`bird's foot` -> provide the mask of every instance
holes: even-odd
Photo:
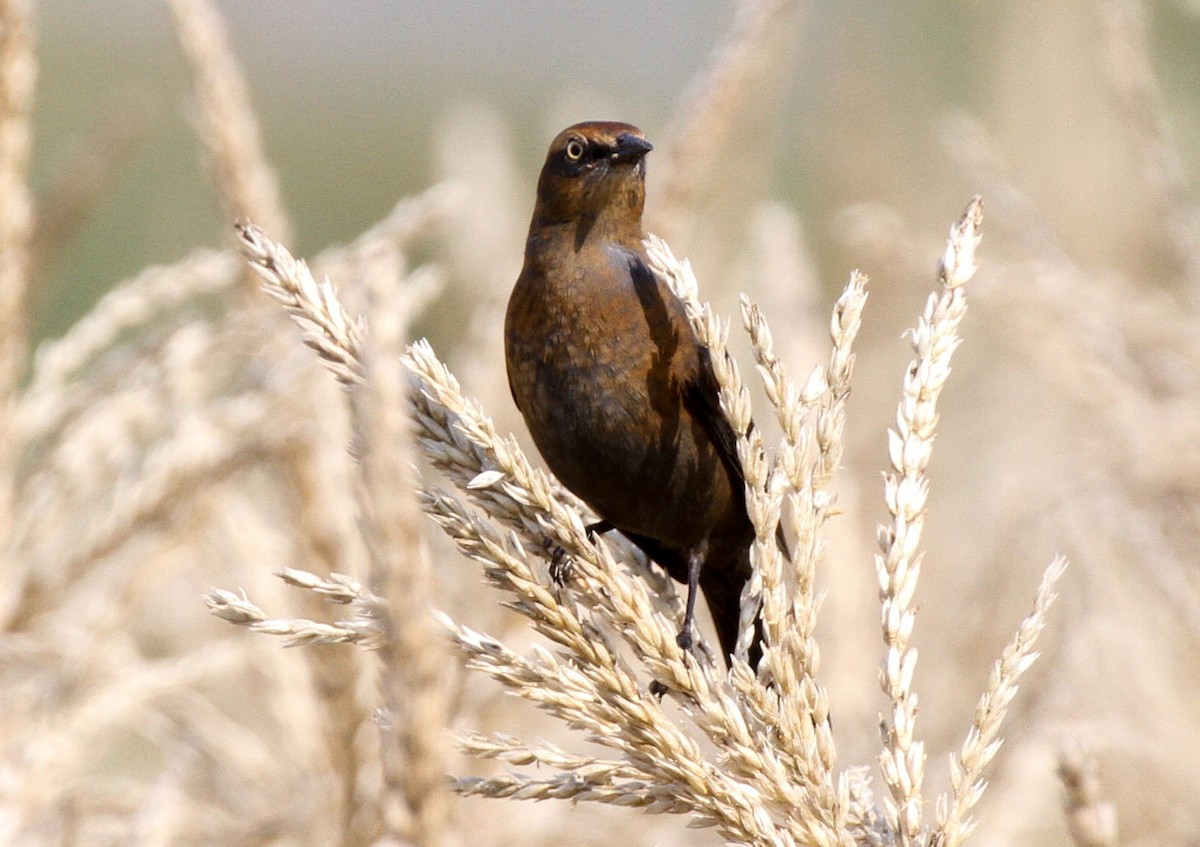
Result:
[[[679,633],[676,639],[678,646],[686,652],[690,652],[693,646],[693,633],[696,599],[699,592],[699,576],[702,564],[707,552],[708,545],[707,541],[703,541],[689,552],[688,559],[688,590],[686,602],[684,619]]]
[[[574,567],[574,562],[563,547],[557,544],[552,544],[550,551],[549,575],[554,585],[558,588],[563,588],[570,580]]]
[[[563,588],[570,579],[575,564],[563,547],[557,543],[547,539],[545,544],[550,556],[550,576],[556,587]],[[594,543],[596,535],[606,533],[616,528],[613,524],[604,519],[585,525],[585,530],[588,540]]]
[[[659,699],[666,695],[670,690],[668,686],[657,679],[651,681],[648,687],[648,690],[651,695]]]

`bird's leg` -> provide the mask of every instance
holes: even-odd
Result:
[[[699,544],[688,553],[688,590],[684,621],[676,640],[679,647],[687,652],[693,645],[694,614],[697,595],[699,591],[699,580],[700,570],[707,552],[707,540]]]
[[[589,539],[594,541],[595,534],[604,534],[616,528],[612,523],[606,520],[599,520],[585,526],[585,531]]]

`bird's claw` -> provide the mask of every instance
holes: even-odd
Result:
[[[552,581],[556,587],[563,588],[570,580],[574,567],[574,563],[563,547],[553,544],[550,555],[549,574]]]
[[[676,638],[676,642],[680,649],[686,651],[690,651],[694,645],[693,636],[690,627],[680,630]]]

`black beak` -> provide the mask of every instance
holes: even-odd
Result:
[[[632,162],[640,159],[653,149],[653,145],[644,138],[628,133],[622,133],[616,140],[616,144],[612,149],[611,158],[619,162]]]

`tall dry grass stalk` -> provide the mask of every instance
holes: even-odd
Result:
[[[290,223],[281,198],[277,178],[263,152],[258,123],[250,103],[249,91],[238,63],[231,50],[222,20],[209,0],[167,0],[174,18],[179,42],[193,72],[198,112],[196,117],[197,129],[208,150],[227,220],[254,219],[286,240],[290,235]]]
[[[1175,272],[1181,277],[1182,289],[1194,308],[1200,303],[1200,209],[1186,179],[1186,169],[1168,123],[1167,112],[1160,84],[1152,66],[1145,7],[1130,0],[1107,0],[1098,5],[1105,38],[1106,56],[1112,93],[1145,184],[1153,192],[1154,208]]]
[[[1117,819],[1115,806],[1101,798],[1101,786],[1096,758],[1077,741],[1065,744],[1059,756],[1058,774],[1064,788],[1064,806],[1071,835],[1078,847],[1114,847],[1118,844]]]
[[[650,213],[653,227],[670,238],[680,237],[690,229],[701,195],[711,188],[717,172],[729,166],[728,155],[727,144],[736,136],[745,98],[753,93],[771,64],[770,39],[791,15],[800,13],[805,5],[794,0],[748,0],[737,5],[732,25],[703,68],[685,91],[672,124],[674,130],[666,151],[665,176],[661,181],[661,199]],[[776,63],[783,63],[784,57],[775,55]]]
[[[6,0],[0,7],[0,401],[7,405],[20,379],[26,360],[26,304],[28,281],[30,240],[33,228],[33,206],[27,182],[31,148],[31,114],[36,68],[30,5],[22,0]]]
[[[36,68],[30,7],[24,0],[8,0],[0,4],[0,468],[11,468],[16,460],[15,441],[11,431],[15,395],[27,362],[27,306],[31,242],[33,227],[33,206],[27,182],[31,147],[31,114]],[[9,474],[0,472],[0,550],[6,547],[12,534],[13,504],[12,482]]]

